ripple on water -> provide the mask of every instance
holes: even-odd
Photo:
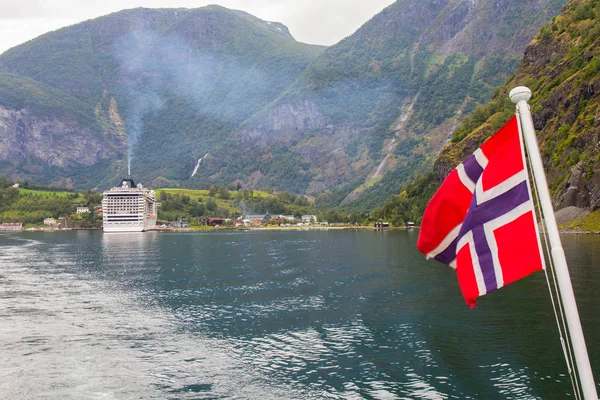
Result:
[[[377,235],[335,232],[329,240],[322,234],[288,234],[146,235],[127,237],[92,235],[82,243],[74,232],[64,244],[59,234],[43,241],[0,242],[0,375],[0,392],[9,398],[146,398],[201,399],[205,398],[292,399],[328,398],[351,399],[417,399],[540,398],[536,393],[541,381],[549,387],[564,387],[566,377],[546,371],[538,376],[521,355],[528,345],[517,346],[521,329],[513,329],[516,318],[493,300],[468,314],[461,308],[445,307],[449,297],[460,295],[445,285],[449,277],[432,268],[415,274],[405,257],[407,246]]]
[[[0,388],[4,398],[34,398],[38,399],[77,398],[161,399],[171,397],[180,399],[217,398],[300,398],[304,396],[279,387],[278,383],[266,377],[258,375],[237,360],[228,343],[181,331],[179,324],[170,314],[153,307],[147,308],[137,292],[122,292],[110,282],[93,279],[83,279],[68,272],[70,264],[60,248],[43,248],[49,254],[39,266],[34,263],[36,252],[24,246],[3,246],[1,254],[4,284],[0,286],[0,314],[3,320],[0,330],[2,376]]]

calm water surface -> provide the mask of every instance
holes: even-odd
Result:
[[[0,397],[8,399],[435,399],[561,399],[573,397],[542,272],[481,298],[473,311],[463,303],[453,270],[432,261],[427,263],[415,249],[417,231],[388,232],[360,231],[103,234],[99,232],[73,232],[0,234]],[[563,238],[597,383],[600,379],[600,236],[568,236]]]

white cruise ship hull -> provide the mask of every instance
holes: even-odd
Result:
[[[103,226],[103,231],[107,233],[116,232],[141,232],[145,230],[145,226],[140,224],[141,225],[131,225],[127,226],[121,225],[107,225]]]

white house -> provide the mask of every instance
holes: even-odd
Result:
[[[89,207],[77,207],[77,211],[76,209],[77,214],[88,213],[90,212]]]
[[[277,218],[283,219],[289,221],[294,221],[295,219],[296,218],[292,215],[278,215]]]
[[[45,224],[43,225],[52,226],[57,226],[58,224],[56,219],[54,218],[45,218],[43,222]]]

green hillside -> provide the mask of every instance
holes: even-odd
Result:
[[[417,219],[428,200],[447,174],[509,119],[515,113],[515,107],[508,97],[508,92],[514,87],[523,85],[531,88],[533,95],[530,104],[551,192],[556,211],[568,206],[574,206],[592,211],[600,208],[600,150],[598,146],[600,135],[600,124],[597,116],[600,109],[599,95],[600,87],[600,2],[588,0],[571,0],[562,13],[541,29],[525,50],[525,54],[517,73],[498,89],[490,102],[475,109],[457,128],[451,141],[443,150],[435,162],[433,172],[407,186],[400,196],[389,202],[379,211],[386,215],[400,215],[404,218]],[[587,220],[578,223],[588,230],[600,230],[600,225],[593,222],[597,215],[594,211]],[[407,203],[412,210],[412,214],[404,212]]]
[[[272,101],[294,81],[312,59],[322,52],[323,47],[302,44],[295,41],[285,26],[260,20],[246,13],[214,6],[197,9],[134,9],[116,13],[52,32],[9,50],[0,57],[0,105],[11,110],[28,109],[37,117],[77,118],[80,125],[96,133],[87,139],[103,142],[106,135],[127,135],[116,154],[120,165],[98,157],[96,165],[67,169],[50,166],[43,176],[26,171],[34,169],[22,164],[16,176],[14,163],[0,163],[0,172],[34,182],[57,182],[68,175],[77,187],[106,186],[124,173],[128,154],[132,157],[132,169],[146,182],[156,183],[187,180],[197,159],[206,153],[224,145],[223,141],[237,125]],[[115,126],[115,119],[122,121],[123,127]],[[29,160],[33,164],[45,161]]]
[[[561,10],[564,0],[522,3],[507,1],[464,2],[459,0],[435,2],[397,1],[370,20],[352,35],[324,51],[301,75],[297,82],[276,101],[247,121],[236,138],[250,148],[241,153],[234,150],[232,155],[206,172],[205,178],[218,169],[219,175],[232,180],[260,173],[260,184],[313,194],[323,206],[365,211],[381,204],[417,174],[430,166],[435,156],[449,137],[458,119],[491,98],[495,88],[515,72],[525,46],[539,28]],[[256,165],[256,161],[267,157],[280,164],[276,169]]]

